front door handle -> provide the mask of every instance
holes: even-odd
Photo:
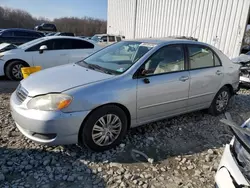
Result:
[[[68,54],[60,54],[60,56],[66,56]]]
[[[217,75],[221,75],[223,73],[219,70],[217,70],[216,73]]]
[[[149,84],[150,82],[151,81],[147,78],[144,78],[143,80],[145,84]]]
[[[179,79],[179,80],[184,82],[188,80],[190,78],[187,76],[181,76]]]

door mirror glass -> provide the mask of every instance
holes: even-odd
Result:
[[[43,45],[39,48],[39,52],[42,53],[49,48],[45,45]]]

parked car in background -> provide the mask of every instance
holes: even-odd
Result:
[[[75,36],[75,34],[70,32],[58,32],[53,35],[55,36]]]
[[[250,52],[249,52],[245,54],[241,54],[237,57],[231,59],[233,62],[239,64],[241,66],[240,69],[240,85],[244,86],[248,86],[249,88],[250,84]]]
[[[96,44],[92,43],[91,41],[87,41],[80,38],[73,37],[59,36],[53,36],[49,37],[45,37],[34,40],[24,44],[12,50],[0,53],[0,76],[6,75],[9,79],[14,80],[22,80],[21,68],[31,66],[40,66],[44,69],[49,68],[54,66],[63,65],[68,63],[72,63],[80,60],[88,56],[101,48]]]
[[[246,120],[241,126],[242,129],[230,128],[233,132],[234,136],[230,143],[226,145],[222,158],[215,177],[216,185],[217,188],[238,188],[240,187],[245,188],[250,187],[250,134],[249,129],[250,131],[250,119]],[[249,134],[247,134],[241,130],[243,129],[248,130]],[[239,125],[234,124],[237,126]]]
[[[47,33],[46,36],[53,36],[57,33],[55,32],[49,32],[51,33]]]
[[[19,130],[28,138],[42,144],[56,145],[77,143],[82,144],[95,151],[103,151],[117,146],[125,136],[129,128],[177,115],[207,108],[211,114],[218,115],[226,110],[230,100],[238,88],[239,80],[239,65],[233,63],[219,50],[207,44],[189,40],[163,39],[143,39],[141,40],[122,41],[104,48],[81,61],[73,64],[51,68],[34,74],[22,81],[17,89],[12,95],[10,101],[12,115]]]
[[[17,45],[20,45],[27,42],[31,41],[35,39],[40,38],[46,36],[43,33],[31,30],[23,29],[18,29],[12,28],[14,29],[4,29],[0,31],[0,43],[9,43]]]
[[[91,36],[91,40],[95,41],[96,42],[100,45],[104,46],[112,44],[116,42],[118,42],[124,39],[123,36],[116,35],[102,34],[98,34],[94,35],[92,38]]]
[[[54,24],[46,23],[42,23],[42,24],[35,27],[34,29],[38,31],[44,31],[53,32],[57,32],[57,29],[55,25]]]
[[[91,40],[92,37],[86,36],[77,36],[79,37],[87,40]]]
[[[243,54],[245,54],[249,52],[250,50],[250,45],[246,45],[242,46],[240,53]]]

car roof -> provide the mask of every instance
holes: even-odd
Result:
[[[44,40],[55,39],[61,38],[62,39],[72,39],[83,40],[89,42],[91,42],[83,39],[83,38],[71,36],[46,36],[42,38],[44,38]]]
[[[107,34],[96,34],[93,36],[110,36],[123,37],[121,35]]]
[[[129,39],[131,40],[127,39],[123,41],[132,41],[146,43],[153,43],[158,45],[162,44],[174,42],[173,43],[179,42],[178,43],[192,44],[196,44],[207,45],[207,44],[193,40],[184,39],[180,39],[176,38],[167,37],[165,38],[149,38],[133,39]]]
[[[31,32],[40,33],[42,32],[38,32],[34,30],[29,29],[15,28],[9,28],[7,29],[3,29],[0,31],[22,31]]]

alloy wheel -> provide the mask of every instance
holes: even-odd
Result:
[[[113,114],[107,114],[98,119],[94,125],[92,131],[92,138],[95,144],[99,145],[100,146],[106,146],[112,144],[119,136],[121,132],[122,127],[122,123],[120,119],[117,115]]]
[[[21,68],[24,67],[22,64],[17,64],[13,66],[12,71],[12,75],[17,79],[22,79],[22,75]]]
[[[216,101],[216,107],[217,111],[221,112],[227,107],[229,99],[229,95],[227,91],[224,91],[220,93]]]

